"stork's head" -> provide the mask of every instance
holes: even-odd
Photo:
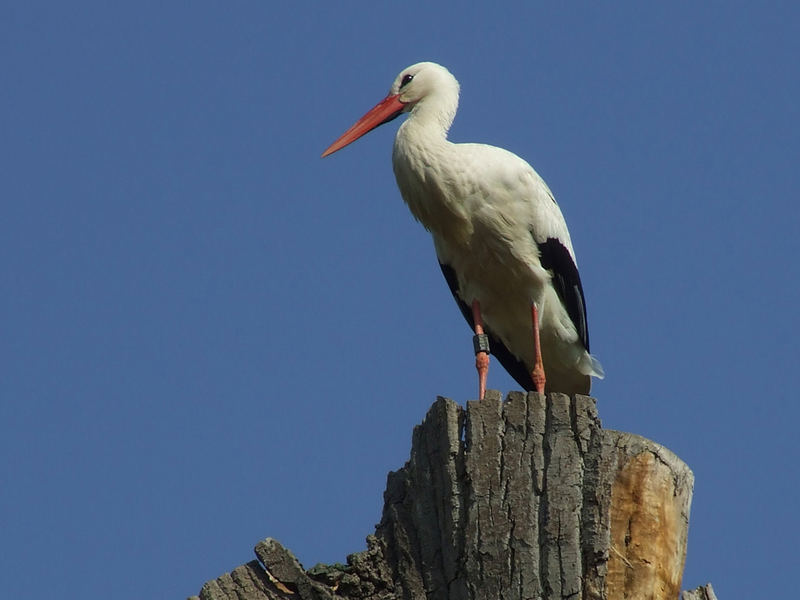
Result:
[[[431,62],[421,62],[405,68],[397,77],[391,87],[388,95],[325,150],[322,156],[327,156],[349,144],[375,128],[394,119],[404,112],[410,112],[417,108],[431,107],[433,112],[439,114],[446,130],[452,121],[458,104],[459,85],[456,79],[445,67]]]
[[[404,69],[396,78],[391,88],[389,96],[394,95],[405,105],[405,112],[409,111],[419,102],[429,97],[441,95],[458,95],[459,85],[457,81],[445,67],[431,62],[421,62]]]

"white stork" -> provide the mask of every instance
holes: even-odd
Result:
[[[588,394],[591,376],[603,378],[602,365],[589,353],[589,337],[583,291],[567,226],[551,191],[534,169],[514,153],[484,144],[454,144],[446,136],[456,114],[460,84],[446,68],[432,62],[422,62],[404,69],[393,82],[389,94],[331,145],[321,156],[327,156],[404,112],[410,115],[397,131],[392,156],[394,172],[401,194],[415,218],[431,233],[440,266],[462,313],[475,332],[474,343],[479,380],[479,398],[484,398],[490,351],[511,375],[525,390]]]

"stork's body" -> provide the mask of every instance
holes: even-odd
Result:
[[[411,113],[396,135],[393,153],[393,167],[400,190],[413,215],[431,232],[439,263],[465,317],[477,334],[482,327],[489,339],[491,351],[525,389],[537,389],[537,367],[547,374],[546,390],[568,393],[589,393],[591,375],[602,377],[601,365],[590,355],[583,293],[566,224],[550,190],[530,165],[512,153],[496,147],[479,144],[455,144],[447,140],[447,133],[457,110],[459,85],[446,69],[433,63],[418,63],[400,73],[389,95],[327,150],[326,155],[350,143],[374,127],[406,111]],[[484,391],[486,372],[481,372],[481,397]],[[479,373],[483,361],[478,355]]]

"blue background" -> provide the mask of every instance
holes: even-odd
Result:
[[[0,277],[0,518],[3,597],[178,598],[197,593],[204,582],[254,558],[250,548],[263,537],[277,537],[308,567],[361,550],[380,515],[386,472],[404,465],[413,428],[438,394],[463,403],[477,392],[470,334],[439,272],[428,235],[411,217],[398,194],[390,166],[393,122],[324,161],[319,153],[385,94],[399,70],[422,59],[444,63],[462,83],[462,102],[450,139],[498,144],[525,157],[550,184],[569,223],[587,296],[593,350],[608,374],[593,389],[605,427],[638,433],[668,446],[694,469],[696,480],[684,589],[712,581],[721,600],[789,597],[796,593],[798,465],[797,409],[800,191],[799,10],[795,3],[511,3],[495,9],[408,3],[143,2],[122,6],[107,2],[7,3],[0,7]],[[506,391],[517,387],[495,362],[489,374],[489,387]]]

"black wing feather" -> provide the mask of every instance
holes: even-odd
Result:
[[[585,348],[589,352],[589,338],[584,294],[578,270],[567,248],[557,238],[548,238],[545,242],[538,244],[542,267],[552,272],[552,283],[568,314],[575,326]]]
[[[484,330],[489,339],[491,354],[495,356],[501,364],[517,383],[527,391],[533,391],[534,387],[530,372],[522,362],[508,350],[505,346],[484,323]],[[458,283],[456,273],[451,266],[438,262],[454,298],[470,327],[474,332],[474,322],[471,309],[461,298],[458,294]]]

